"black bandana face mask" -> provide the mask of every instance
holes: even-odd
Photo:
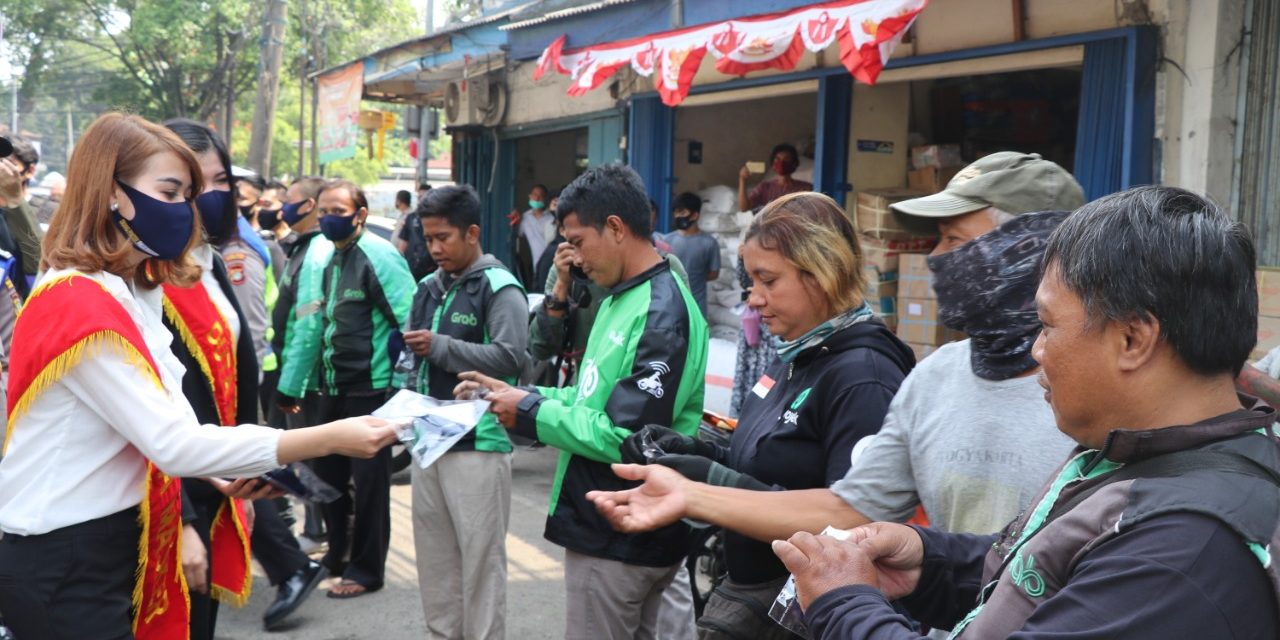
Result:
[[[948,253],[928,259],[939,307],[939,321],[949,328],[967,333],[971,340],[972,355],[971,365],[975,375],[988,380],[1003,380],[1017,377],[1038,366],[1030,352],[1041,328],[1035,305],[1035,295],[1039,282],[1041,261],[1049,236],[1066,217],[1068,212],[1043,212],[1022,215],[994,230]]]

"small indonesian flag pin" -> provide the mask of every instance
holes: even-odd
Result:
[[[767,396],[775,384],[775,381],[767,375],[763,375],[755,385],[752,390],[754,394],[763,399]]]

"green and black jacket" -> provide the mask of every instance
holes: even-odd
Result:
[[[414,297],[408,330],[428,329],[434,334],[429,352],[424,358],[415,356],[414,379],[410,388],[437,399],[452,400],[454,389],[459,382],[458,373],[472,370],[515,384],[525,364],[528,341],[528,302],[523,288],[513,274],[491,255],[482,255],[458,278],[438,270],[421,280]],[[451,451],[511,452],[512,446],[504,428],[498,424],[493,414],[485,414],[474,431],[453,446]]]
[[[665,260],[653,268],[612,288],[602,303],[588,339],[576,385],[563,388],[538,388],[520,403],[516,432],[538,439],[561,450],[545,533],[546,539],[579,553],[636,565],[660,567],[674,565],[688,554],[690,529],[682,522],[643,534],[625,534],[615,531],[584,496],[590,490],[616,491],[634,487],[637,483],[620,480],[608,465],[620,462],[619,446],[624,438],[646,424],[664,425],[689,436],[695,435],[701,418],[709,331],[686,285],[674,275]]]
[[[318,374],[319,391],[329,395],[362,394],[389,389],[392,385],[393,360],[388,341],[393,330],[399,330],[407,320],[413,297],[414,284],[404,259],[390,243],[361,229],[359,237],[345,248],[338,249],[330,242],[313,239],[307,249],[294,279],[287,272],[285,278],[296,294],[286,326],[281,377],[278,388],[282,394],[297,398],[303,395],[313,374]]]

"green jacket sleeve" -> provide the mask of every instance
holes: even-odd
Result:
[[[619,448],[623,439],[646,424],[659,424],[692,436],[697,430],[697,420],[677,420],[692,407],[700,414],[702,399],[701,377],[705,374],[705,359],[688,358],[688,337],[673,331],[647,330],[640,336],[625,376],[616,380],[600,372],[596,388],[610,390],[603,410],[582,402],[571,402],[578,395],[577,387],[554,390],[539,388],[546,398],[538,407],[536,418],[538,440],[563,451],[605,463],[621,462]]]
[[[331,246],[313,245],[309,250],[299,271],[294,291],[297,296],[296,301],[287,312],[286,323],[283,339],[282,365],[278,389],[282,394],[297,398],[303,396],[320,355],[321,346],[323,294],[322,281],[324,269],[332,253]]]
[[[537,308],[530,324],[528,347],[530,353],[535,360],[550,360],[556,357],[564,340],[567,323],[567,318],[557,318],[551,316],[545,311],[545,303]],[[558,277],[557,271],[552,269],[548,276],[544,289],[547,296],[552,296]]]
[[[377,308],[395,329],[402,329],[407,325],[413,300],[417,287],[406,261],[388,244],[384,250],[376,250],[369,253],[370,261],[373,267],[377,286],[371,286],[372,300]]]

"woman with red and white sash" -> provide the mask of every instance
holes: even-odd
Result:
[[[173,335],[164,327],[164,285],[192,286],[201,276],[187,253],[201,232],[191,200],[203,189],[198,160],[174,134],[141,118],[112,113],[102,116],[85,131],[69,164],[67,193],[44,241],[41,278],[18,319],[14,335],[8,391],[9,420],[0,467],[0,603],[7,624],[19,638],[187,638],[190,608],[180,557],[182,520],[180,477],[255,477],[284,463],[335,453],[370,457],[394,439],[393,426],[373,418],[356,418],[288,432],[250,425],[229,429],[198,422],[180,384],[186,370],[170,350]]]

